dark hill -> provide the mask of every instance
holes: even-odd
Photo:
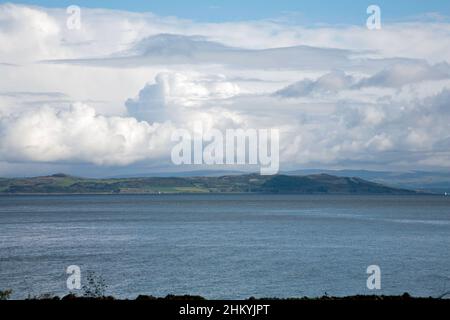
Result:
[[[0,194],[39,194],[54,193],[85,194],[96,193],[100,194],[121,193],[207,193],[211,192],[220,193],[275,193],[298,194],[414,194],[418,193],[410,190],[393,188],[358,178],[338,177],[326,174],[318,174],[302,176],[277,175],[271,176],[261,176],[256,174],[238,175],[232,175],[217,177],[160,177],[138,178],[104,179],[88,179],[75,177],[59,173],[51,176],[24,178],[0,179]]]

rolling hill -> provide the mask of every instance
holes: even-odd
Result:
[[[63,174],[54,174],[56,175],[27,178],[0,178],[0,194],[114,194],[133,193],[137,194],[182,193],[269,193],[296,194],[393,194],[398,195],[417,194],[418,192],[411,190],[395,188],[353,177],[340,177],[327,174],[316,174],[301,176],[280,175],[266,176],[255,174],[197,177],[154,177],[132,178],[98,179],[79,178]]]

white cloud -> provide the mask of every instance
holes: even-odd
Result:
[[[265,21],[222,23],[201,23],[140,13],[82,8],[82,30],[69,30],[65,27],[67,15],[65,10],[2,4],[0,11],[0,160],[12,164],[22,162],[51,163],[91,163],[99,166],[116,165],[132,165],[137,162],[158,163],[170,154],[170,135],[173,129],[190,126],[201,120],[206,128],[279,128],[281,133],[281,165],[286,166],[335,166],[425,168],[429,166],[447,167],[450,114],[450,25],[444,22],[384,23],[381,31],[369,31],[363,26],[309,27]],[[48,59],[55,63],[34,63]]]
[[[138,97],[134,99],[127,99],[126,104],[129,114],[139,119],[151,122],[161,122],[169,120],[181,119],[186,122],[187,117],[192,117],[194,112],[198,118],[198,110],[192,109],[220,102],[222,100],[227,99],[239,94],[240,90],[238,85],[228,81],[224,75],[207,75],[195,73],[160,73],[155,78],[155,83],[146,85],[139,93]]]
[[[64,162],[80,162],[93,163],[99,165],[126,165],[144,159],[158,158],[162,155],[170,138],[171,130],[170,124],[156,124],[150,125],[146,122],[138,122],[135,118],[117,117],[108,117],[97,115],[94,109],[82,104],[75,104],[68,110],[60,110],[49,107],[44,107],[0,119],[0,130],[1,134],[0,147],[1,160],[13,161]]]

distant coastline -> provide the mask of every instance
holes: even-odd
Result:
[[[76,195],[95,194],[99,195],[122,194],[231,194],[249,193],[258,194],[313,194],[344,195],[407,195],[430,194],[419,191],[392,187],[355,177],[340,177],[327,174],[295,175],[279,175],[267,176],[256,174],[228,175],[216,177],[145,177],[98,179],[83,178],[60,174],[48,176],[23,178],[0,178],[0,195]]]

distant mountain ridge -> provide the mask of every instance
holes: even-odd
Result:
[[[301,170],[290,170],[280,171],[280,174],[292,176],[304,176],[325,173],[333,176],[342,177],[356,177],[365,180],[377,183],[394,188],[417,190],[428,193],[446,194],[450,194],[450,171],[421,171],[417,170],[403,171],[381,171],[346,169],[303,169]],[[250,172],[233,170],[198,170],[196,171],[163,171],[132,174],[126,174],[111,176],[106,176],[102,178],[128,178],[151,177],[185,177],[212,176],[239,175],[248,174]]]
[[[392,187],[395,188],[403,188],[423,191],[424,192],[445,194],[443,193],[450,193],[450,172],[448,171],[437,172],[429,171],[422,171],[416,170],[399,172],[387,171],[354,170],[337,170],[315,169],[308,169],[304,170],[300,170],[284,172],[282,173],[289,175],[307,175],[323,173],[341,177],[356,177]]]
[[[60,173],[49,176],[26,178],[0,178],[0,194],[121,194],[125,193],[142,194],[177,193],[269,193],[292,194],[389,194],[400,195],[417,194],[417,191],[391,187],[354,177],[340,177],[327,174],[315,174],[300,176],[283,175],[265,176],[252,174],[194,177],[145,177],[101,179],[92,179],[75,177]]]

